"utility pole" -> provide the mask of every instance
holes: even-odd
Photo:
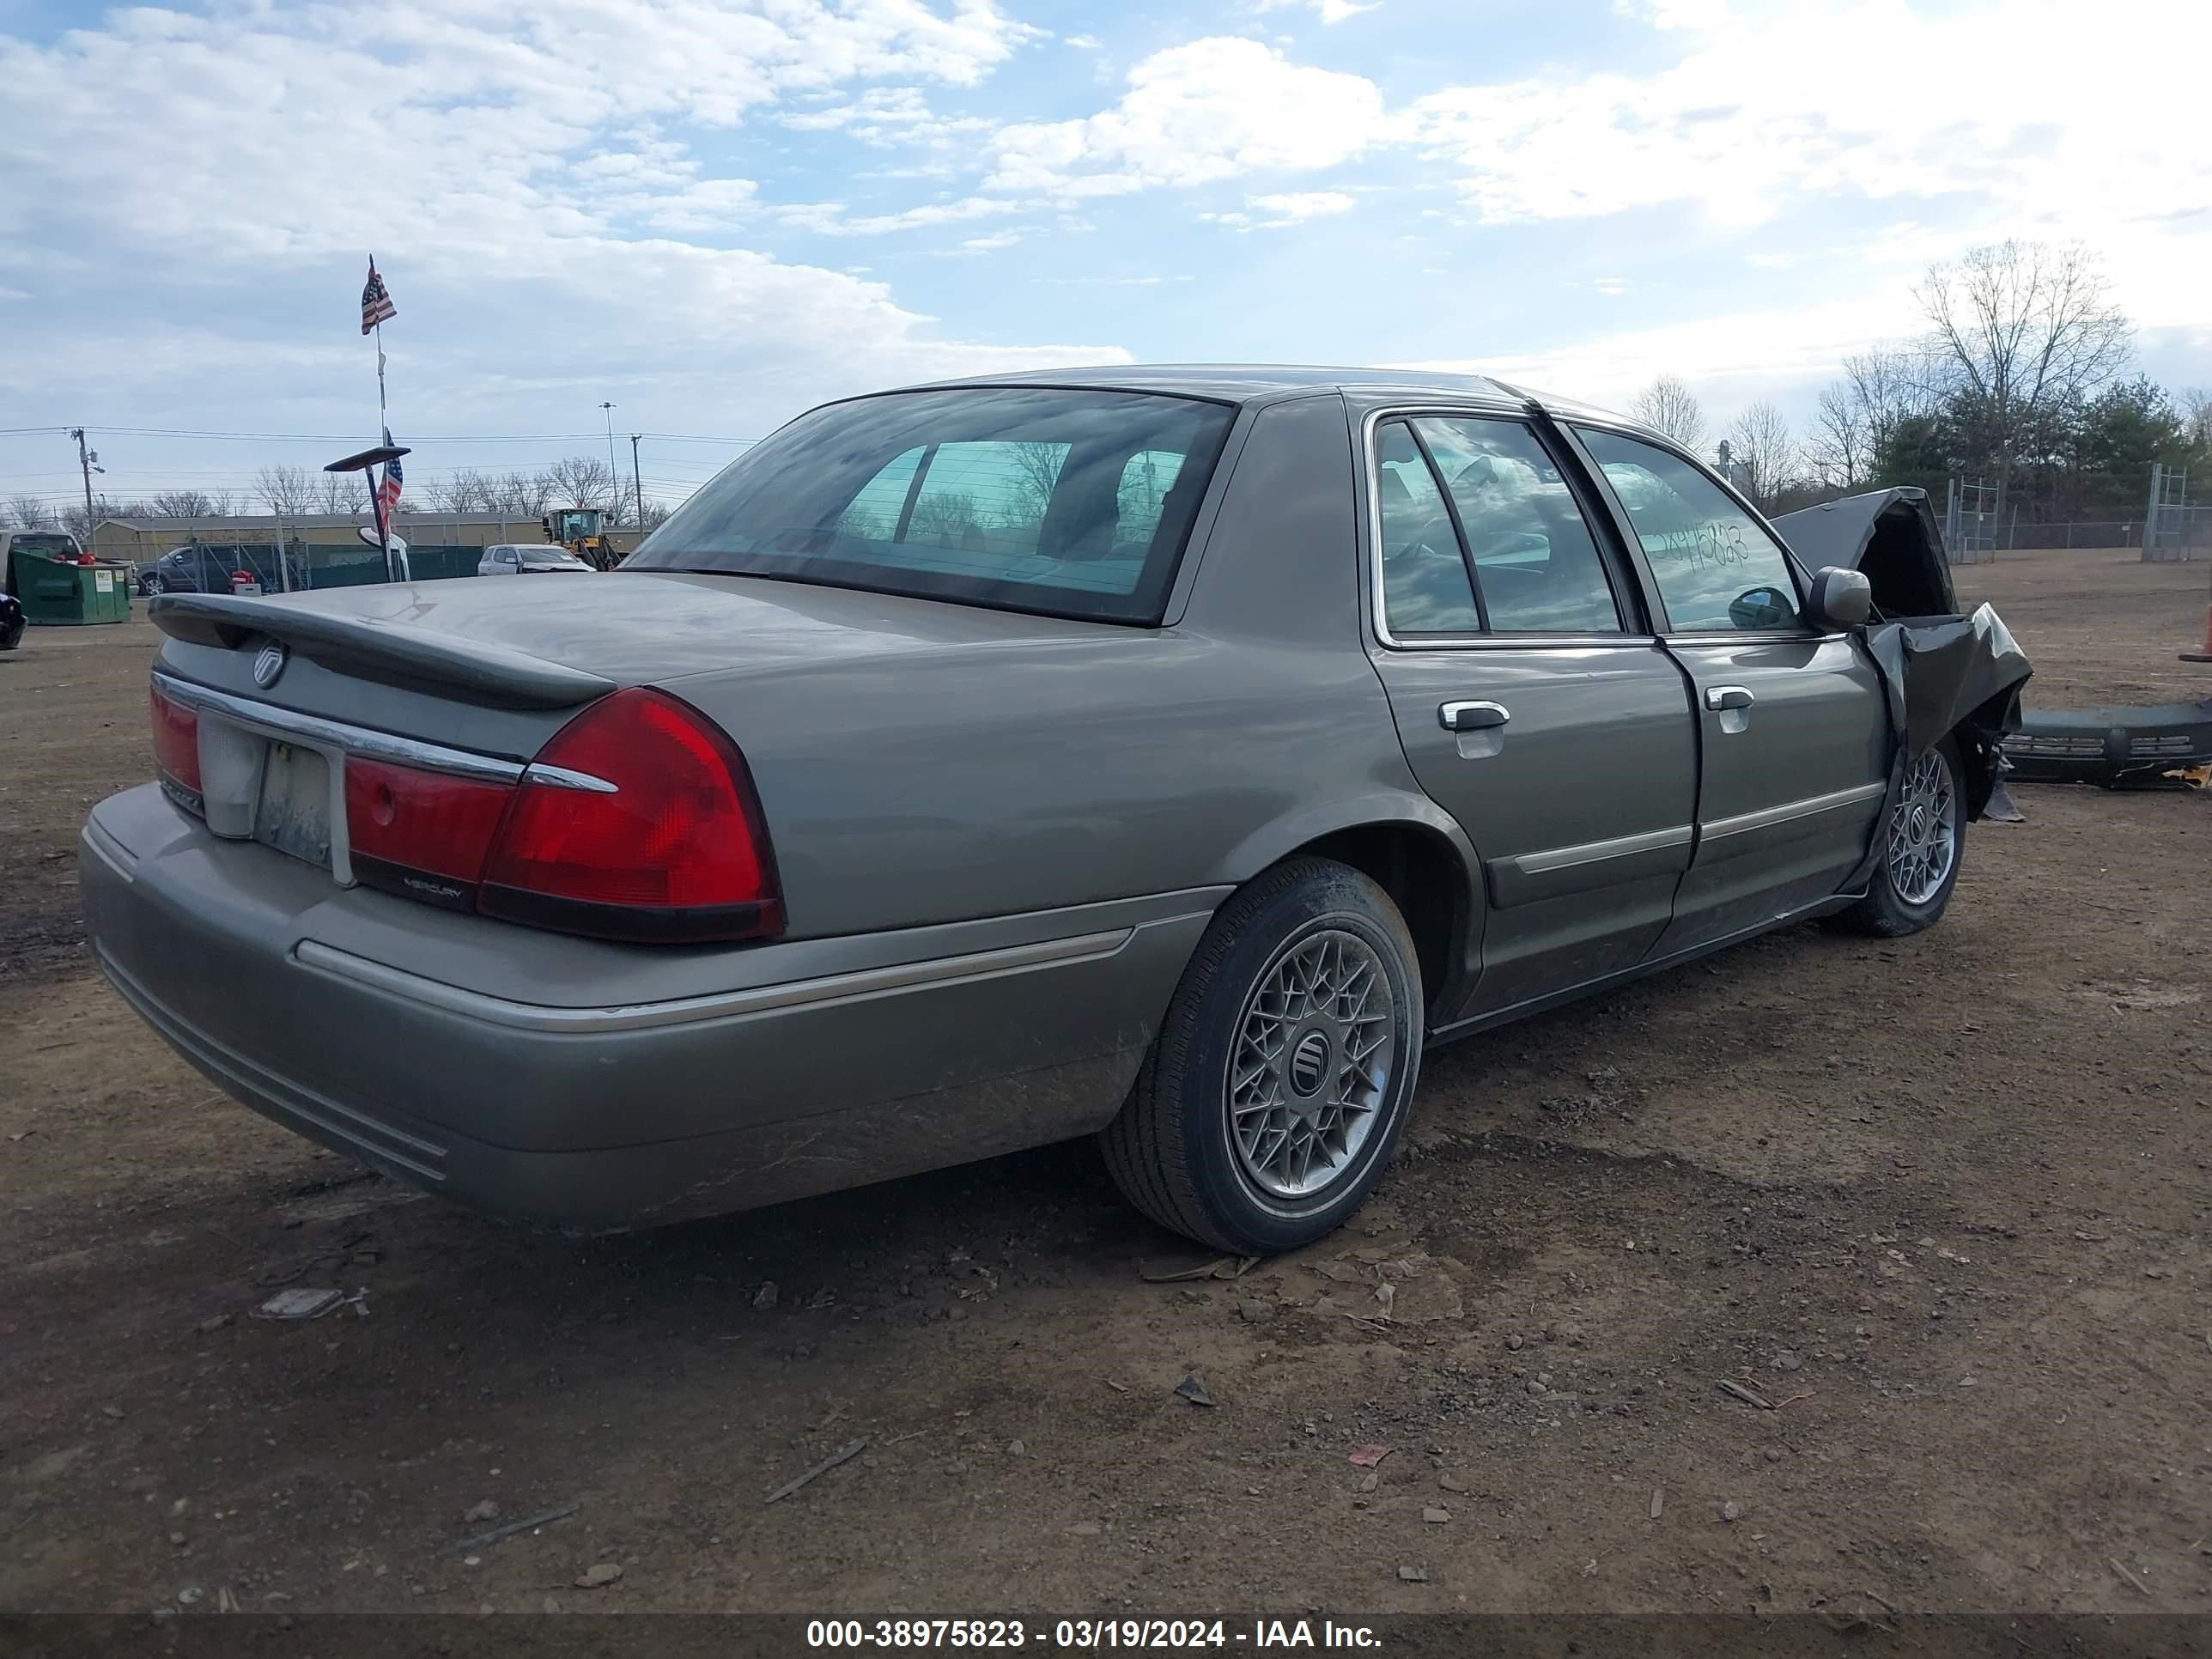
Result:
[[[94,499],[90,476],[95,471],[105,472],[105,469],[98,465],[97,452],[88,449],[85,428],[70,429],[70,434],[77,444],[83,481],[85,508],[86,550],[89,550],[95,538],[96,524],[94,514]]]
[[[634,433],[629,435],[633,448],[634,485],[637,527],[641,533],[644,530],[642,501],[641,475],[639,460],[639,444],[641,434]]]
[[[614,441],[611,428],[611,411],[617,405],[612,402],[602,401],[599,406],[605,413],[608,446],[610,486],[612,502],[618,516],[619,498],[618,482]]]

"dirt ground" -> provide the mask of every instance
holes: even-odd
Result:
[[[2027,823],[1976,830],[1950,918],[1931,934],[1886,946],[1802,928],[1430,1057],[1407,1152],[1364,1215],[1336,1240],[1232,1282],[1147,1283],[1140,1264],[1189,1253],[1122,1209],[1080,1145],[649,1236],[582,1243],[519,1233],[406,1194],[232,1105],[170,1054],[82,964],[70,848],[93,801],[149,774],[143,699],[152,630],[34,629],[0,674],[0,1609],[757,1609],[884,1613],[1530,1610],[2212,1610],[2212,1304],[2208,1296],[2211,798],[2019,787]],[[2076,551],[1960,571],[1966,597],[1993,599],[2040,669],[2033,702],[2150,701],[2212,694],[2212,673],[2172,659],[2202,635],[2207,570]],[[367,1292],[317,1323],[249,1317],[281,1283]],[[573,1515],[500,1542],[447,1553],[449,1543],[568,1504]],[[781,1503],[766,1494],[858,1438],[867,1449]]]

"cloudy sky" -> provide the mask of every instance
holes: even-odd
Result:
[[[1237,360],[1467,365],[1613,404],[1662,369],[1687,375],[1718,422],[1765,395],[1802,414],[1845,350],[1915,328],[1911,285],[1929,260],[2002,235],[2090,240],[2140,327],[2142,366],[2173,386],[2212,383],[2212,167],[2201,78],[2212,31],[2203,8],[2132,0],[1802,0],[1772,5],[1711,0],[244,0],[173,9],[0,0],[0,429],[94,424],[115,493],[242,483],[267,460],[320,461],[341,446],[182,438],[163,431],[373,434],[374,362],[356,324],[367,254],[375,252],[400,311],[387,333],[396,433],[419,447],[410,477],[592,448],[579,434],[646,432],[647,492],[678,496],[749,438],[822,397],[946,374],[1080,362]],[[74,449],[51,432],[0,431],[0,496],[72,489]]]

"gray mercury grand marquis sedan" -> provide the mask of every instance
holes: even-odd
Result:
[[[392,1176],[497,1214],[576,1229],[628,1229],[758,1205],[1093,1133],[1128,1200],[1166,1227],[1240,1253],[1291,1249],[1340,1224],[1376,1182],[1406,1123],[1424,1048],[1812,916],[1896,937],[1939,919],[1998,769],[1993,714],[1914,690],[1892,619],[1955,610],[1945,567],[1804,569],[1758,513],[1677,446],[1635,422],[1480,378],[1303,368],[1087,369],[929,386],[831,403],[789,422],[704,487],[616,572],[590,584],[449,580],[261,597],[165,595],[150,707],[159,780],[100,803],[80,846],[82,895],[98,964],[164,1039],[242,1103]]]

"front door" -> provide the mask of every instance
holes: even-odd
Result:
[[[1788,558],[1761,522],[1686,459],[1650,443],[1595,428],[1576,433],[1633,529],[1663,614],[1665,647],[1695,685],[1701,752],[1697,848],[1657,956],[1724,939],[1829,898],[1866,854],[1886,790],[1892,736],[1879,672],[1849,634],[1819,634],[1799,617],[1800,592]]]
[[[1633,966],[1662,934],[1692,846],[1697,734],[1684,672],[1650,635],[1632,629],[1626,573],[1600,550],[1574,489],[1533,428],[1517,419],[1428,415],[1387,419],[1375,428],[1373,470],[1383,647],[1376,656],[1408,763],[1425,791],[1459,821],[1481,860],[1488,908],[1479,972],[1462,1007],[1437,1010],[1438,1023],[1505,1010]]]

